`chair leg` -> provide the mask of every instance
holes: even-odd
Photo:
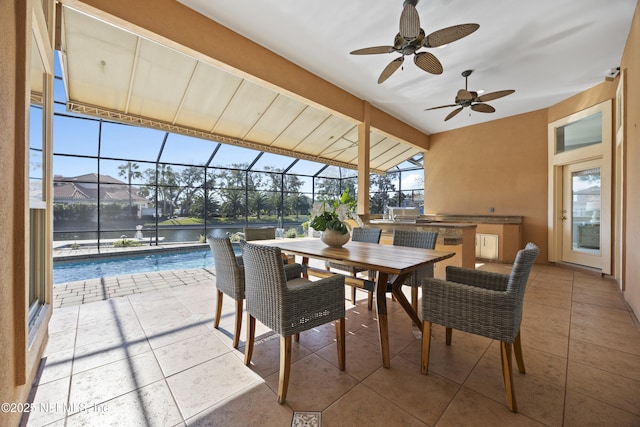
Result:
[[[299,342],[300,340],[300,333],[296,333],[294,336],[295,342]]]
[[[254,346],[255,335],[256,319],[247,312],[247,332],[245,346],[245,355],[244,362],[247,366],[251,363],[252,354]]]
[[[427,321],[423,321],[422,343],[421,360],[421,370],[422,374],[428,374],[429,354],[430,350],[431,336],[431,322]]]
[[[336,332],[337,348],[338,365],[340,370],[345,370],[346,361],[345,340],[345,321],[344,317],[335,321]]]
[[[416,287],[412,287],[411,290],[411,305],[416,313],[418,312],[418,288]]]
[[[522,353],[521,340],[520,331],[519,331],[515,339],[513,346],[515,356],[518,369],[520,373],[525,374],[526,372]]]
[[[214,328],[218,328],[221,316],[222,311],[223,297],[223,293],[219,290],[217,290],[216,306],[216,310],[214,322]]]
[[[240,299],[236,301],[235,325],[233,344],[233,349],[238,347],[242,324],[243,301],[244,300]]]
[[[352,305],[356,305],[356,288],[357,287],[353,286],[351,288],[351,301]]]
[[[511,360],[511,355],[512,347],[511,343],[501,342],[501,356],[503,376],[504,383],[507,402],[508,407],[512,412],[517,413],[517,406],[514,387],[512,375]]]
[[[278,397],[278,403],[282,404],[285,402],[288,389],[291,359],[291,336],[281,336],[280,341],[280,370],[279,374]]]
[[[447,326],[446,331],[446,345],[451,345],[452,335],[452,328],[448,328]]]

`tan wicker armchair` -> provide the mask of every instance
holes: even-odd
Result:
[[[352,233],[351,240],[355,241],[371,243],[379,243],[382,229],[376,228],[366,228],[359,227],[353,228]],[[367,270],[335,262],[326,261],[325,266],[327,270],[336,269],[348,272],[351,275],[355,277],[359,272],[368,271],[368,278],[371,280],[375,280],[376,271]],[[368,309],[372,311],[373,292],[362,289],[368,292]],[[356,287],[352,285],[351,296],[351,303],[355,305],[356,299]]]
[[[249,365],[251,361],[255,337],[255,323],[256,319],[280,335],[280,368],[278,392],[278,403],[285,403],[288,388],[291,358],[291,336],[335,320],[339,368],[345,370],[345,327],[344,276],[338,275],[312,282],[302,278],[286,282],[280,248],[250,244],[243,241],[242,246],[245,269],[246,289],[247,333],[244,364]]]
[[[436,232],[428,232],[401,230],[394,230],[393,239],[393,245],[427,249],[435,249],[438,233]],[[404,284],[411,287],[411,304],[417,313],[418,289],[421,284],[421,280],[425,278],[432,278],[434,275],[434,264],[429,264],[411,274]]]
[[[500,341],[503,376],[507,401],[510,410],[517,413],[517,407],[511,371],[511,348],[513,347],[519,372],[525,373],[520,337],[520,328],[525,290],[531,269],[539,252],[539,247],[529,242],[524,249],[518,252],[510,275],[506,275],[451,266],[447,267],[446,281],[432,278],[422,280],[422,307],[423,327],[421,371],[426,375],[428,371],[431,331],[431,324],[436,323],[446,327],[446,344],[451,345],[451,328],[483,336]]]
[[[242,318],[243,304],[245,296],[245,273],[242,256],[235,254],[230,239],[226,237],[222,238],[208,237],[208,242],[213,256],[216,280],[217,297],[214,323],[214,327],[218,329],[222,311],[223,299],[223,294],[227,294],[230,297],[235,300],[235,323],[233,341],[233,347],[237,349],[242,323]],[[300,277],[303,268],[298,263],[285,266],[286,275],[287,279]]]

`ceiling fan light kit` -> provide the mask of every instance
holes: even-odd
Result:
[[[395,52],[401,55],[390,62],[383,70],[378,79],[379,84],[384,82],[403,64],[405,56],[414,55],[414,62],[416,66],[426,72],[437,75],[443,73],[443,67],[439,60],[432,54],[427,52],[417,52],[423,48],[433,48],[446,45],[469,35],[478,29],[480,25],[472,23],[457,25],[438,30],[427,35],[420,25],[419,15],[415,7],[419,0],[404,0],[403,9],[400,19],[399,32],[395,37],[393,46],[377,46],[359,49],[349,52],[353,55],[361,55],[391,53]]]

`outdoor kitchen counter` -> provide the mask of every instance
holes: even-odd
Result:
[[[370,227],[378,227],[383,229],[383,237],[386,243],[391,243],[393,229],[400,229],[434,231],[438,231],[438,245],[453,245],[458,244],[464,239],[465,247],[467,256],[471,257],[469,246],[474,246],[473,254],[478,259],[497,262],[510,263],[514,262],[517,252],[523,245],[523,217],[515,215],[494,215],[424,214],[417,217],[415,223],[394,222],[389,220],[383,220],[375,217],[370,220]],[[483,253],[476,253],[476,237],[481,239],[485,236],[492,236],[498,239],[497,254],[493,252],[493,257],[489,257]],[[469,226],[476,227],[472,239],[469,231],[465,231]],[[465,266],[472,264],[468,262]]]
[[[395,222],[390,220],[372,219],[365,223],[365,227],[371,227],[380,228],[382,232],[380,243],[385,244],[392,244],[394,230],[424,231],[426,232],[433,231],[438,232],[438,236],[435,249],[457,253],[454,257],[436,264],[435,276],[441,278],[445,278],[445,266],[450,265],[462,266],[469,268],[475,268],[475,238],[477,225],[472,223],[440,222]]]
[[[477,259],[506,263],[513,263],[519,250],[523,247],[524,243],[523,239],[524,217],[515,215],[496,215],[492,214],[486,215],[478,214],[474,215],[448,214],[426,214],[418,217],[417,222],[420,223],[424,221],[431,223],[441,221],[448,223],[472,223],[477,224],[476,236],[480,241],[485,242],[484,248],[492,245],[486,245],[486,238],[490,238],[497,239],[497,251],[485,251],[476,252]]]
[[[425,222],[465,223],[484,224],[522,224],[523,220],[523,216],[507,215],[462,215],[458,214],[454,215],[450,214],[425,214],[418,217],[418,223]]]

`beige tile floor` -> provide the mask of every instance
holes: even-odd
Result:
[[[278,377],[279,339],[260,325],[251,367],[243,365],[243,340],[238,350],[232,349],[233,302],[227,297],[219,330],[213,329],[214,277],[206,269],[130,276],[123,283],[140,282],[146,291],[100,301],[56,308],[49,327],[50,339],[31,398],[38,410],[22,421],[29,426],[253,426],[321,425],[328,426],[424,426],[472,425],[477,426],[530,425],[567,426],[640,425],[640,331],[612,281],[589,274],[551,266],[534,266],[526,296],[522,327],[523,348],[527,375],[514,372],[519,414],[512,414],[506,406],[500,368],[499,345],[487,339],[454,331],[453,344],[445,347],[442,327],[435,327],[429,376],[420,375],[420,334],[396,302],[389,301],[391,369],[382,369],[375,314],[366,310],[366,294],[359,292],[356,306],[347,303],[347,370],[338,371],[333,325],[327,325],[302,334],[299,343],[294,343],[289,394],[285,405],[275,402]],[[509,265],[488,264],[483,269],[508,273]]]

